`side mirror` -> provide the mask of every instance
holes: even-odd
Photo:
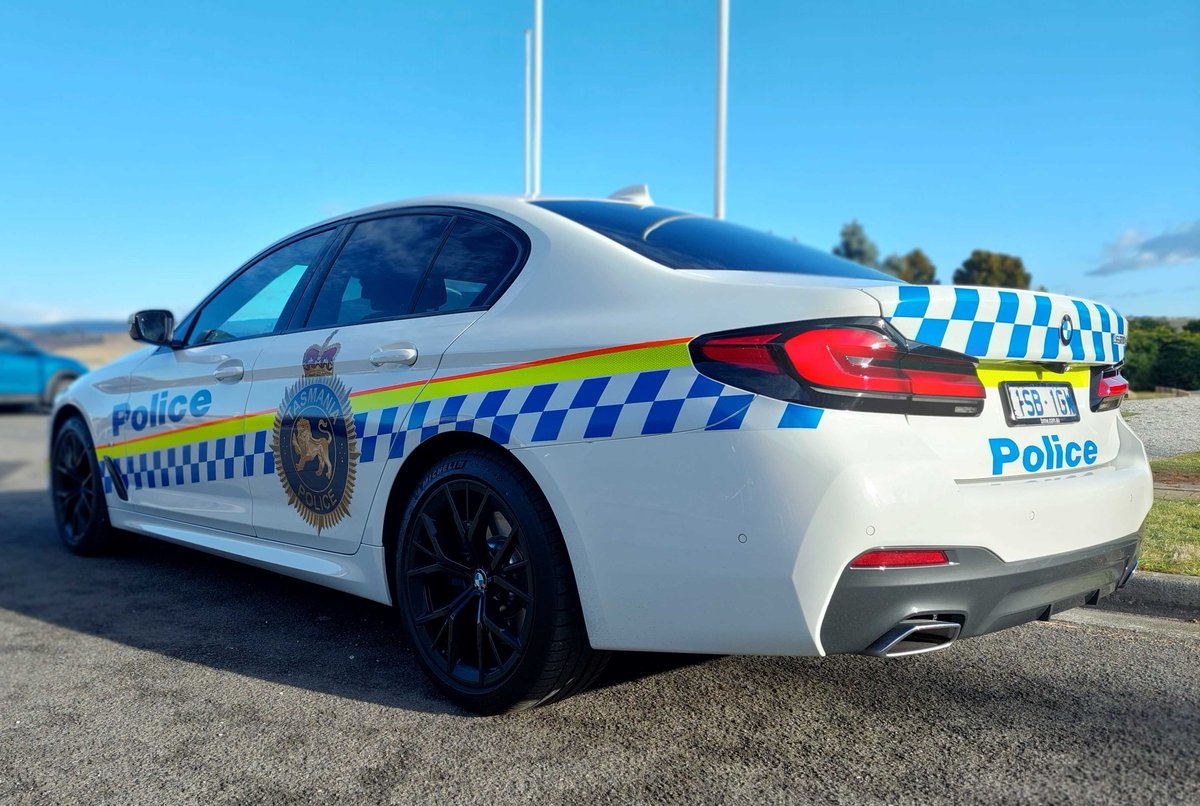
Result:
[[[165,310],[154,309],[140,311],[132,315],[129,319],[129,333],[132,340],[158,345],[166,345],[171,343],[174,327],[174,318],[172,312]]]

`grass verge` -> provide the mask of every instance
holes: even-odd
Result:
[[[1138,569],[1200,576],[1200,500],[1176,500],[1159,498],[1155,500],[1143,530]]]
[[[1200,483],[1200,452],[1152,460],[1151,466],[1155,479],[1161,481],[1191,481]]]

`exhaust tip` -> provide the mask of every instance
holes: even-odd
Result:
[[[961,627],[958,622],[927,618],[909,618],[901,621],[864,651],[863,654],[879,657],[903,657],[937,651],[949,647],[958,637]]]

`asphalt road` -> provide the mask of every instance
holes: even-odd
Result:
[[[474,718],[445,705],[425,681],[387,608],[182,548],[141,539],[119,557],[78,559],[59,546],[43,484],[43,417],[0,414],[0,801],[19,803],[209,803],[542,801],[801,802],[1200,802],[1200,639],[1194,633],[1059,622],[1029,625],[914,659],[887,661],[858,657],[803,659],[621,655],[597,688],[556,706],[512,717]]]

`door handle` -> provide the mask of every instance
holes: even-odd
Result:
[[[372,365],[378,367],[386,365],[395,365],[399,364],[411,366],[416,362],[418,355],[416,348],[412,347],[397,348],[380,350],[370,355],[369,360]]]
[[[213,371],[212,375],[217,380],[221,382],[233,383],[241,380],[244,376],[244,365],[239,361],[232,361],[223,364]]]

